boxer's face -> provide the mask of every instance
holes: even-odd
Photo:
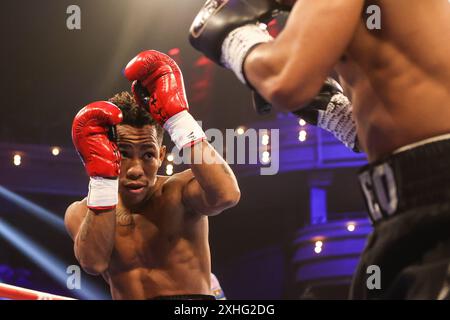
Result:
[[[165,146],[160,146],[158,140],[156,127],[149,125],[139,128],[126,125],[119,125],[117,128],[118,142],[117,144],[122,156],[120,171],[119,186],[119,192],[124,203],[131,205],[138,205],[145,200],[153,186],[155,185],[157,172],[162,163],[165,156]]]

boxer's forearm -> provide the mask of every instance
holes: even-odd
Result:
[[[316,95],[330,71],[343,55],[353,35],[359,20],[363,2],[362,0],[338,0],[336,1],[307,1],[297,2],[292,9],[285,27],[274,41],[260,45],[250,52],[244,63],[244,72],[248,81],[266,100],[285,111],[296,111]],[[346,16],[346,22],[342,23],[342,16]]]
[[[80,264],[85,271],[91,274],[99,274],[103,272],[107,269],[114,244],[114,240],[116,220],[115,209],[106,211],[99,214],[94,213],[93,211],[89,210],[82,223],[75,239],[75,254]]]
[[[313,76],[310,74],[296,74],[294,81],[293,69],[289,67],[289,58],[290,48],[282,48],[274,42],[270,42],[260,45],[251,52],[246,59],[244,65],[244,72],[249,83],[254,88],[269,102],[278,109],[288,112],[297,110],[315,96],[320,88],[325,78],[320,76]]]
[[[191,169],[201,189],[199,192],[203,192],[207,202],[212,208],[220,211],[235,205],[240,200],[240,192],[236,178],[233,172],[229,166],[225,161],[208,142],[204,141],[191,147],[189,151],[191,156]]]

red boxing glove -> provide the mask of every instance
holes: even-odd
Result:
[[[103,101],[99,101],[90,104],[81,109],[75,117],[72,126],[72,140],[84,164],[87,173],[90,177],[89,191],[87,203],[89,208],[99,210],[105,210],[114,208],[118,201],[118,178],[121,158],[116,143],[109,139],[109,135],[113,127],[122,121],[122,112],[118,107],[111,103]]]
[[[205,139],[206,137],[202,129],[194,119],[188,112],[189,108],[185,92],[182,74],[176,62],[168,56],[160,52],[153,50],[149,50],[140,53],[129,62],[124,71],[126,77],[133,82],[132,86],[132,90],[137,102],[151,113],[152,117],[162,125],[170,135],[172,139],[179,149]]]

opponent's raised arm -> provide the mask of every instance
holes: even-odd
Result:
[[[327,76],[344,51],[351,37],[357,21],[362,4],[362,0],[342,1],[338,0],[328,1],[246,1],[240,0],[218,1],[206,2],[191,26],[189,39],[192,45],[218,64],[232,70],[241,81],[253,90],[253,105],[258,113],[268,113],[273,105],[282,110],[289,111],[302,118],[310,124],[315,125],[331,133],[349,148],[355,151],[359,150],[351,102],[343,94],[342,89],[337,82]],[[261,27],[261,23],[266,23],[281,10],[290,10],[293,2],[297,2],[290,14],[286,27],[277,38],[273,39],[267,31]],[[345,21],[340,21],[342,15],[346,17]],[[340,26],[332,28],[334,23]]]
[[[260,23],[267,23],[278,10],[282,9],[276,0],[254,1],[235,0],[223,1],[213,0],[206,2],[191,26],[190,35],[191,44],[215,62],[232,70],[241,81],[257,91],[267,101],[284,111],[295,111],[307,103],[318,93],[330,71],[342,55],[352,37],[360,17],[364,0],[339,0],[297,1],[291,11],[286,26],[277,38],[273,39],[266,30],[261,28]]]
[[[295,111],[307,103],[318,93],[325,79],[342,56],[352,37],[360,18],[364,0],[348,0],[310,1],[298,0],[291,11],[285,27],[274,41],[259,46],[249,54],[244,63],[243,69],[249,82],[256,88],[261,95],[275,106],[287,111]]]

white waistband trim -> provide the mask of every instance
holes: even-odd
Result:
[[[410,144],[407,145],[399,148],[394,151],[393,154],[395,154],[409,150],[426,144],[435,142],[443,140],[450,139],[450,133],[446,133],[448,134],[445,134],[429,138]]]

